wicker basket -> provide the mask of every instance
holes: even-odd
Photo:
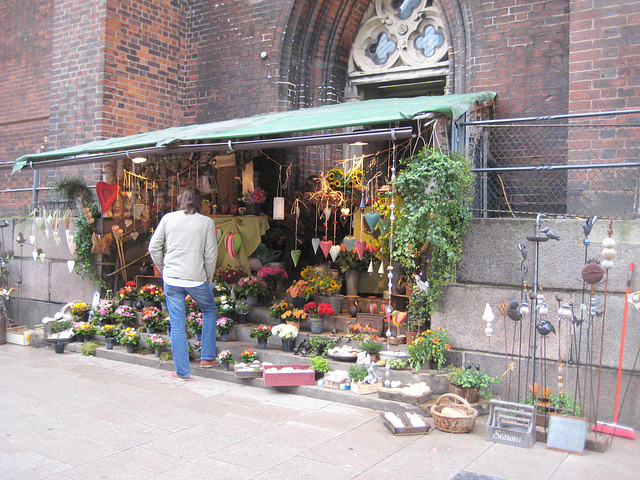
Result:
[[[473,430],[475,423],[477,412],[466,400],[455,394],[448,393],[440,396],[432,407],[430,411],[434,421],[434,426],[441,431],[452,433],[467,433]],[[456,410],[462,416],[454,416],[440,413],[446,407]],[[442,403],[447,399],[453,402]]]

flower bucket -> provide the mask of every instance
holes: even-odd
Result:
[[[295,346],[296,339],[294,338],[292,339],[282,339],[282,346],[283,352],[288,353],[292,353]]]
[[[319,334],[323,333],[324,327],[323,329],[323,324],[324,322],[322,318],[316,317],[309,317],[309,320],[311,333],[315,334]]]
[[[335,315],[340,315],[342,310],[342,305],[343,295],[333,295],[331,296],[323,297],[319,297],[317,303],[321,303],[324,302],[329,303],[332,307]]]
[[[54,344],[54,350],[56,354],[64,354],[65,344],[64,342],[57,342],[55,343]]]
[[[229,339],[230,333],[227,331],[220,333],[220,341],[225,342],[229,341]]]
[[[113,348],[114,341],[115,339],[111,337],[107,338],[105,338],[105,345],[107,350],[112,350]]]
[[[134,347],[136,347],[132,344],[126,344],[126,349],[127,353],[134,353]]]
[[[264,337],[259,337],[257,338],[258,342],[258,349],[265,349],[267,348],[267,344],[268,338]]]
[[[346,293],[349,296],[358,296],[359,285],[361,272],[358,270],[350,270],[345,273]]]

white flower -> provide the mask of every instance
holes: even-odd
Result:
[[[272,328],[272,334],[278,336],[282,339],[292,339],[297,337],[298,330],[295,326],[286,324],[278,324]]]

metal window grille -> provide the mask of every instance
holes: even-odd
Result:
[[[639,217],[640,171],[640,110],[604,113],[472,122],[464,124],[467,128],[467,157],[472,159],[475,184],[474,213],[480,217],[527,216],[540,213],[581,217],[595,215],[607,218],[622,219]]]

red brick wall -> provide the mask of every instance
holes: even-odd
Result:
[[[532,0],[525,2],[517,0],[498,0],[490,2],[476,0],[466,3],[470,11],[469,42],[465,45],[469,52],[455,52],[470,59],[465,71],[455,73],[467,75],[467,91],[491,90],[498,92],[496,107],[496,118],[503,118],[566,113],[568,100],[569,11],[570,0]]]
[[[636,108],[640,108],[640,0],[630,0],[615,2],[591,0],[572,0],[570,41],[571,42],[569,83],[570,87],[569,106],[571,113]]]
[[[178,2],[167,0],[109,0],[106,13],[104,61],[104,87],[101,126],[101,137],[122,136],[183,125],[183,113],[184,91],[181,75],[183,44],[189,37],[183,29],[183,12]]]

